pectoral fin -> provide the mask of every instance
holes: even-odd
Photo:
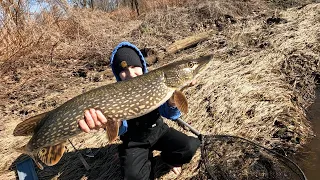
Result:
[[[63,155],[65,151],[65,142],[58,144],[57,145],[40,148],[40,150],[38,152],[38,157],[42,162],[48,166],[52,166],[58,163]]]
[[[13,134],[15,136],[25,136],[32,135],[34,131],[34,130],[37,126],[41,120],[42,119],[46,116],[48,112],[46,112],[32,117],[18,124],[15,128]]]
[[[174,93],[174,98],[175,104],[180,111],[186,114],[188,113],[188,105],[187,100],[183,93],[180,91],[176,90]]]
[[[106,124],[106,129],[109,142],[111,143],[117,138],[119,130],[119,124],[118,120],[113,119],[109,120],[109,118]]]

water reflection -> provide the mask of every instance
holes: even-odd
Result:
[[[319,180],[320,178],[320,89],[319,87],[316,91],[316,99],[315,103],[310,106],[308,110],[307,116],[311,123],[313,130],[316,135],[316,137],[311,140],[311,141],[304,149],[303,155],[300,155],[299,162],[298,162],[300,167],[301,167],[305,174],[308,179],[309,180]]]

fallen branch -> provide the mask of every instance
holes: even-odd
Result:
[[[208,40],[212,34],[213,30],[209,31],[201,33],[191,36],[185,38],[181,40],[176,41],[165,49],[165,52],[161,52],[151,56],[147,57],[146,60],[148,65],[151,65],[158,61],[163,59],[166,55],[173,54],[181,50],[183,50],[192,47],[201,42]]]
[[[186,49],[195,45],[208,39],[213,31],[207,31],[209,32],[205,32],[192,36],[190,36],[184,39],[180,40],[177,41],[172,44],[168,47],[166,49],[167,54],[173,54],[181,50]]]

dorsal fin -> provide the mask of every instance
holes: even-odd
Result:
[[[48,166],[52,166],[58,163],[63,155],[65,151],[65,142],[62,142],[62,143],[51,146],[45,147],[40,148],[40,149],[37,154],[39,159],[45,164]]]
[[[41,120],[42,119],[45,117],[48,112],[46,112],[32,117],[18,124],[15,128],[13,134],[15,136],[25,136],[32,135],[35,129]]]

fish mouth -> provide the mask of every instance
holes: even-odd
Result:
[[[195,76],[199,75],[197,74],[201,72],[208,67],[209,62],[213,59],[213,54],[209,54],[211,55],[208,55],[201,57],[197,59],[199,65],[195,71],[194,72]]]

